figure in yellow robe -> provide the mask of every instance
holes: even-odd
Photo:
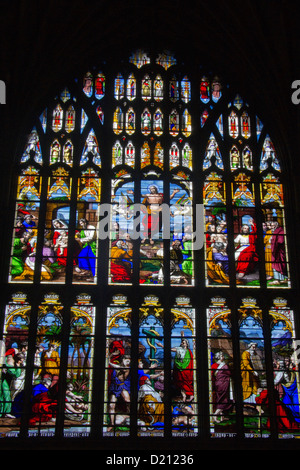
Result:
[[[257,356],[256,352],[256,348],[257,344],[255,343],[250,343],[249,348],[242,353],[241,358],[241,372],[243,395],[243,400],[246,401],[255,394],[256,396],[260,383],[259,378],[257,370],[255,370],[253,357]],[[252,401],[255,403],[255,400]]]

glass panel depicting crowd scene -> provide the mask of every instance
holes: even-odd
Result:
[[[195,334],[195,313],[187,298],[178,298],[176,304],[171,311],[171,382],[170,387],[166,387],[165,374],[166,360],[164,348],[165,330],[165,318],[164,311],[157,297],[150,295],[145,298],[143,304],[140,308],[138,318],[139,332],[137,350],[133,355],[132,346],[131,331],[133,318],[131,309],[127,304],[127,299],[120,295],[113,299],[113,304],[108,308],[107,325],[107,340],[105,390],[104,435],[112,435],[125,436],[130,434],[131,414],[133,404],[131,398],[134,388],[137,392],[137,401],[136,405],[138,436],[164,436],[166,413],[171,414],[172,431],[174,436],[187,435],[197,435],[197,404]],[[171,410],[166,411],[165,398],[171,399]],[[133,383],[133,361],[137,361],[136,368],[137,374]]]
[[[31,308],[27,301],[25,293],[16,293],[6,309],[5,323],[1,344],[1,388],[0,392],[1,422],[0,427],[2,437],[14,437],[18,435],[22,421],[28,423],[28,433],[29,437],[40,436],[54,436],[57,417],[58,417],[62,390],[62,382],[66,384],[63,415],[64,419],[64,434],[68,437],[89,436],[91,417],[92,372],[94,349],[94,326],[95,308],[90,302],[89,296],[85,294],[79,295],[76,303],[71,310],[71,317],[66,376],[61,374],[62,352],[62,342],[63,308],[56,294],[48,294],[38,309],[37,326],[35,349],[31,351],[28,359],[28,332],[30,324]],[[33,372],[30,378],[30,364],[33,363]]]

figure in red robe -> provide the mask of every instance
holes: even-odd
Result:
[[[258,261],[258,257],[256,249],[256,242],[257,236],[256,225],[252,218],[250,222],[252,227],[250,232],[249,225],[243,225],[241,232],[234,240],[236,248],[235,255],[235,259],[237,263],[236,270],[238,278],[242,278],[247,274],[253,272]]]
[[[280,227],[277,221],[271,223],[272,238],[271,239],[271,261],[273,273],[274,281],[271,282],[271,284],[278,284],[286,282],[287,278],[287,268],[285,246],[285,242],[284,231],[282,227]]]
[[[174,364],[173,373],[173,381],[175,388],[179,390],[181,395],[182,401],[189,402],[193,400],[194,396],[193,371],[193,354],[189,346],[188,340],[184,337],[182,331],[181,338],[182,336],[180,347],[172,348],[171,351],[175,352]]]
[[[299,424],[295,422],[290,412],[284,404],[278,398],[275,400],[276,410],[276,418],[278,431],[285,432],[289,430],[299,430]],[[267,390],[262,390],[259,396],[256,397],[256,401],[257,405],[269,407],[269,399]],[[270,429],[270,419],[268,418],[266,425],[267,429]]]

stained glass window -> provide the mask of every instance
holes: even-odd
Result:
[[[172,369],[171,380],[172,402],[172,436],[197,436],[198,432],[198,409],[196,372],[197,368],[196,343],[196,333],[195,310],[190,304],[190,299],[184,296],[176,298],[176,302],[171,311],[171,337]]]
[[[23,293],[16,293],[6,308],[5,312],[3,332],[1,343],[1,363],[2,367],[1,374],[1,399],[0,403],[1,409],[1,415],[4,420],[1,420],[1,436],[17,437],[20,432],[20,421],[24,413],[24,388],[28,347],[30,321],[31,319],[31,307]]]
[[[3,313],[1,351],[2,377],[0,430],[3,437],[38,436],[137,438],[172,437],[249,438],[256,437],[288,439],[299,436],[299,420],[296,309],[293,304],[286,190],[283,160],[276,138],[241,95],[217,75],[180,64],[174,54],[168,51],[155,54],[140,49],[113,67],[105,60],[91,67],[59,90],[29,126],[29,134],[22,138],[22,149],[18,156],[12,233],[8,256],[8,298]]]
[[[70,331],[68,347],[68,358],[66,388],[65,412],[64,425],[64,434],[66,437],[79,436],[88,436],[90,432],[91,420],[92,392],[93,367],[94,359],[95,308],[90,301],[90,296],[86,294],[81,294],[77,296],[76,303],[70,308]]]

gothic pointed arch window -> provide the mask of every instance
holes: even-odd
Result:
[[[275,137],[244,98],[218,75],[185,66],[170,52],[155,53],[139,50],[116,66],[104,61],[80,73],[61,88],[29,128],[18,156],[15,204],[7,283],[11,297],[3,314],[3,331],[1,344],[2,380],[14,383],[1,397],[0,434],[5,437],[84,437],[121,439],[143,437],[212,439],[241,437],[300,438],[299,405],[294,400],[300,391],[296,355],[297,337],[292,299],[283,157],[279,153]]]

